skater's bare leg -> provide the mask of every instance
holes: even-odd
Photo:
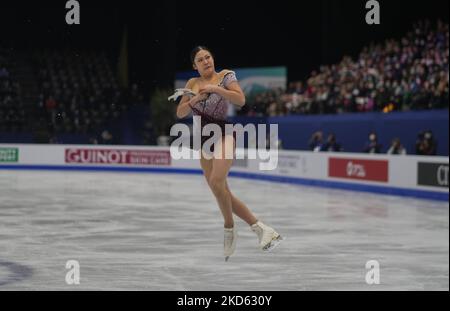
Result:
[[[208,174],[205,174],[208,184],[216,198],[218,204],[224,219],[224,228],[233,228],[234,226],[232,203],[232,199],[230,194],[226,187],[226,179],[234,159],[225,157],[225,153],[230,150],[233,151],[234,145],[234,139],[230,136],[226,136],[215,145],[215,151],[212,160],[205,160],[210,162],[206,165],[202,164],[202,167],[207,165]],[[208,164],[212,162],[212,166]],[[202,162],[204,160],[202,156]]]
[[[274,247],[274,243],[280,241],[281,237],[275,230],[259,221],[248,208],[248,207],[232,194],[230,189],[226,180],[227,175],[233,161],[228,160],[225,169],[226,173],[221,175],[226,177],[220,181],[222,186],[224,182],[225,189],[231,202],[231,208],[232,212],[249,224],[251,228],[258,236],[260,243],[260,247],[264,250],[269,250]],[[224,168],[220,165],[215,167],[215,163],[217,163],[218,159],[208,159],[204,157],[201,157],[201,165],[206,180],[215,195],[214,187],[215,185],[211,183],[213,180],[214,167]],[[234,223],[228,227],[225,219],[225,228],[230,228],[234,227]],[[219,200],[216,195],[216,197],[219,203]],[[229,204],[227,200],[226,204]],[[221,191],[223,191],[222,187]]]
[[[257,219],[244,203],[243,203],[236,197],[232,193],[226,180],[225,181],[225,185],[228,192],[231,198],[232,212],[242,219],[250,226],[256,223]],[[211,181],[211,175],[213,168],[213,159],[209,160],[202,156],[200,162],[206,181],[211,188],[210,179]]]
[[[235,214],[243,220],[250,226],[256,223],[258,220],[255,216],[249,209],[246,205],[233,195],[229,188],[228,184],[226,181],[226,186],[227,190],[230,194],[232,201],[232,209],[234,214]]]

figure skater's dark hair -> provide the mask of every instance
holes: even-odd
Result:
[[[212,56],[213,54],[209,48],[204,46],[196,46],[191,52],[190,56],[192,65],[193,64],[195,64],[195,57],[199,51],[204,50],[208,51]]]

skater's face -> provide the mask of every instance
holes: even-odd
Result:
[[[198,71],[201,76],[209,75],[210,74],[215,71],[214,62],[214,60],[210,52],[206,50],[201,50],[199,51],[198,51],[194,58],[194,62],[193,65],[194,69]]]

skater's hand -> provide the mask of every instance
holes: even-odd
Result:
[[[207,99],[208,98],[208,94],[199,94],[195,96],[190,99],[190,104],[193,105],[194,105],[199,102]]]
[[[200,95],[201,94],[205,94],[218,93],[219,86],[211,84],[207,84],[199,90]]]

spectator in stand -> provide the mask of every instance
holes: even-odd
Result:
[[[437,143],[433,136],[433,135],[432,131],[428,130],[428,131],[423,132],[418,135],[418,139],[416,143],[416,154],[419,155],[425,155],[432,156],[437,154]]]
[[[114,144],[113,143],[113,137],[111,133],[107,130],[105,129],[101,134],[101,136],[99,144],[108,145]]]
[[[7,69],[5,67],[1,67],[0,70],[0,78],[7,78],[9,77],[9,73]]]
[[[366,153],[374,154],[378,154],[381,153],[382,145],[378,143],[378,139],[376,133],[373,132],[369,134],[369,141],[367,142],[365,147],[363,151]]]
[[[402,145],[399,138],[394,138],[391,143],[391,145],[387,153],[387,154],[394,155],[405,155],[407,154],[406,150]]]
[[[46,103],[45,101],[45,106],[48,111],[50,111],[54,110],[57,106],[56,102],[53,96],[49,96],[51,97],[47,98]]]
[[[321,146],[321,151],[330,152],[339,152],[343,151],[341,144],[337,143],[335,134],[332,133],[328,135],[327,142]]]
[[[309,150],[316,152],[320,151],[322,146],[323,140],[323,135],[322,131],[318,131],[314,133],[313,134],[308,142]]]

